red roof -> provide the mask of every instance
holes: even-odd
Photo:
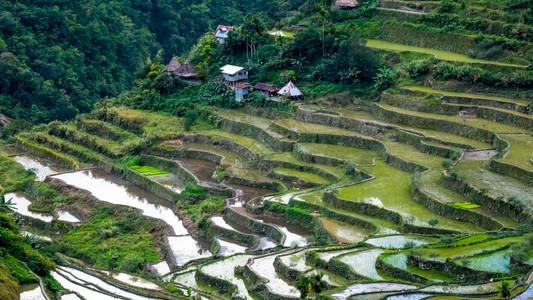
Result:
[[[275,87],[275,86],[262,83],[257,83],[253,88],[256,90],[266,91],[271,93],[275,93],[279,91],[279,88]]]
[[[236,88],[245,89],[249,88],[250,86],[249,84],[243,83],[237,83],[235,86]]]
[[[214,32],[214,36],[216,36],[220,29],[224,28],[227,32],[232,31],[234,28],[231,26],[219,25],[215,31]]]

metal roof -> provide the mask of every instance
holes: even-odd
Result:
[[[220,69],[224,74],[233,75],[242,70],[244,70],[244,68],[242,67],[231,65],[226,65]]]

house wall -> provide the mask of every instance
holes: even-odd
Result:
[[[248,72],[247,70],[243,70],[233,75],[223,74],[223,77],[225,81],[235,82],[237,81],[244,80],[248,79]]]

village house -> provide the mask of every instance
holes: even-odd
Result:
[[[237,102],[241,102],[243,100],[245,96],[249,94],[250,89],[250,85],[246,83],[237,83],[234,90],[235,92],[235,98]]]
[[[279,91],[279,88],[275,87],[275,86],[262,83],[257,83],[253,88],[254,91],[267,97],[272,97],[277,96],[277,92]]]
[[[298,100],[303,99],[304,95],[291,81],[286,85],[282,88],[282,89],[278,91],[278,96],[293,100]]]
[[[226,65],[220,69],[222,73],[223,77],[225,83],[231,86],[235,86],[236,83],[243,80],[247,80],[248,78],[248,72],[245,68],[237,66],[231,65]]]
[[[347,10],[356,8],[359,4],[360,3],[356,0],[336,0],[334,6],[340,9]]]
[[[214,35],[216,39],[219,44],[223,44],[225,43],[225,39],[228,37],[228,33],[234,29],[232,26],[219,25],[216,30],[215,29]]]
[[[183,79],[192,79],[196,77],[197,71],[190,63],[186,62],[182,64],[179,61],[176,57],[173,57],[170,62],[166,67],[166,71],[170,73],[172,73],[179,77]]]

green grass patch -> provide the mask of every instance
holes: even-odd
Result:
[[[39,283],[39,279],[33,274],[31,272],[25,264],[11,255],[7,254],[2,258],[0,258],[0,262],[4,264],[9,267],[11,273],[17,280],[20,284],[24,284]]]
[[[411,87],[406,87],[408,90],[424,92],[428,93],[444,95],[444,96],[459,97],[470,98],[475,99],[494,100],[504,102],[516,103],[524,105],[528,105],[529,101],[518,99],[509,98],[494,96],[478,94],[474,94],[455,92],[446,91],[440,90],[436,90],[428,87],[420,86],[413,86]]]
[[[306,182],[318,184],[325,184],[329,183],[329,180],[321,176],[312,173],[299,171],[293,169],[285,168],[277,168],[273,170],[272,171],[272,172],[292,178],[299,179]]]
[[[142,175],[147,176],[162,175],[167,174],[170,172],[168,170],[160,169],[152,166],[148,166],[133,165],[133,166],[129,167],[139,173],[144,174]]]
[[[61,251],[70,256],[81,259],[101,269],[116,268],[121,271],[133,273],[143,270],[146,263],[155,262],[161,257],[160,248],[157,244],[152,234],[156,234],[162,230],[156,221],[144,217],[137,211],[132,212],[127,208],[120,206],[106,206],[93,209],[93,218],[83,225],[74,228],[69,232],[61,237],[59,242]],[[116,258],[110,258],[107,253],[114,254]]]
[[[16,191],[23,191],[30,183],[34,181],[35,177],[35,173],[28,171],[21,165],[13,159],[5,156],[0,156],[0,192],[5,193]]]
[[[481,207],[480,205],[474,204],[466,201],[464,202],[460,202],[453,204],[457,207],[464,209],[475,209]]]
[[[503,134],[499,136],[510,143],[509,153],[502,159],[502,161],[525,169],[533,172],[533,165],[530,160],[533,154],[533,136],[527,135],[508,135]]]
[[[501,66],[505,66],[519,68],[524,68],[527,66],[499,62],[480,59],[474,59],[467,56],[467,55],[429,48],[425,48],[405,45],[401,44],[392,43],[380,40],[368,40],[366,46],[372,48],[391,51],[408,51],[429,54],[434,55],[437,59],[450,61],[470,63],[487,64],[491,64]]]

